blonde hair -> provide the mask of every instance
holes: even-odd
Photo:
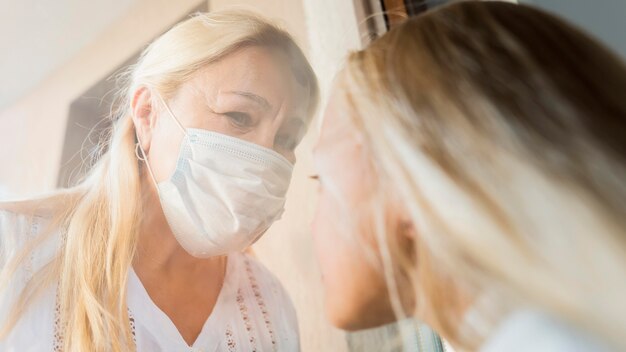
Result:
[[[1,284],[6,285],[20,264],[39,243],[55,229],[61,229],[63,240],[61,251],[52,262],[35,274],[26,287],[4,327],[1,337],[6,337],[31,301],[58,278],[57,300],[60,310],[61,334],[64,351],[125,351],[134,349],[126,303],[127,276],[134,255],[142,213],[140,166],[135,153],[136,137],[130,105],[132,94],[141,86],[158,92],[166,99],[172,96],[181,84],[190,78],[199,68],[216,61],[244,46],[263,46],[286,53],[292,64],[291,71],[299,82],[309,89],[309,114],[313,113],[317,103],[318,88],[314,73],[303,54],[289,34],[259,16],[245,12],[216,12],[198,14],[178,24],[153,42],[145,49],[137,63],[121,75],[121,86],[117,112],[113,114],[114,124],[108,141],[101,146],[102,154],[86,179],[73,189],[60,192],[44,200],[45,204],[53,203],[55,210],[50,229],[43,233],[3,268]],[[42,202],[30,202],[22,206],[36,213]]]
[[[380,183],[381,199],[393,193],[401,198],[417,231],[415,248],[408,256],[391,235],[381,244],[411,277],[418,309],[431,311],[433,327],[461,346],[475,349],[485,336],[466,324],[454,311],[464,304],[443,289],[447,287],[483,302],[474,311],[491,328],[513,309],[534,306],[626,349],[626,305],[622,302],[626,294],[626,103],[626,68],[619,58],[590,37],[557,18],[533,8],[500,2],[467,1],[451,4],[409,20],[390,31],[366,49],[352,54],[339,80],[340,90],[351,107],[353,123],[363,136]]]

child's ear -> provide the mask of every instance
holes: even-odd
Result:
[[[398,234],[403,237],[399,240],[406,239],[413,241],[417,239],[417,233],[413,219],[411,218],[408,210],[403,200],[396,191],[390,191],[387,200],[387,213]]]
[[[398,228],[399,235],[412,240],[415,240],[417,234],[415,228],[414,223],[412,220],[402,219],[402,217],[399,221]]]

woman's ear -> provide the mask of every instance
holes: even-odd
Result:
[[[133,121],[139,142],[141,147],[146,154],[149,152],[151,142],[152,132],[154,126],[155,116],[155,110],[152,104],[152,95],[150,90],[146,87],[139,87],[134,93],[131,103],[131,108]]]

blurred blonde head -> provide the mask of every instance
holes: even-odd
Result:
[[[571,25],[534,8],[505,3],[476,1],[455,3],[406,21],[362,51],[352,54],[339,78],[336,89],[349,106],[352,123],[363,139],[364,155],[370,157],[377,176],[378,200],[398,196],[416,230],[416,241],[410,251],[393,236],[378,236],[384,264],[394,263],[410,276],[418,313],[448,338],[467,348],[475,348],[495,324],[513,309],[534,306],[626,348],[623,330],[626,319],[626,184],[626,67],[616,55]],[[465,305],[463,296],[475,302],[472,316],[481,318],[485,332],[459,322],[458,308]],[[392,298],[399,299],[396,288],[390,288]]]
[[[36,246],[55,229],[62,228],[63,246],[56,258],[33,277],[4,327],[1,336],[6,336],[32,300],[58,278],[57,298],[59,306],[63,351],[123,351],[134,350],[125,298],[128,272],[135,252],[139,225],[142,218],[141,164],[136,154],[136,134],[132,119],[131,99],[139,88],[147,88],[167,99],[200,68],[217,61],[238,49],[251,46],[262,46],[285,53],[292,63],[291,72],[307,87],[310,94],[309,115],[314,111],[318,93],[316,78],[304,56],[289,34],[261,17],[247,12],[198,13],[177,25],[150,44],[143,52],[138,62],[121,75],[121,88],[118,94],[117,110],[112,114],[113,124],[109,139],[101,145],[101,154],[85,181],[76,187],[36,202],[32,201],[15,204],[0,204],[2,208],[16,209],[35,214],[50,204],[54,214],[50,228],[2,269],[2,284],[6,285],[20,264]]]

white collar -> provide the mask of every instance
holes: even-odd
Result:
[[[132,267],[129,272],[129,277],[127,295],[127,302],[129,309],[135,320],[135,324],[140,324],[145,326],[159,345],[168,348],[165,350],[174,350],[178,351],[189,350],[198,346],[202,346],[203,350],[213,350],[217,348],[222,337],[220,334],[221,330],[216,328],[223,316],[229,313],[224,309],[236,302],[227,302],[235,295],[231,292],[236,289],[235,267],[236,261],[233,256],[229,256],[227,261],[224,282],[212,312],[205,322],[201,331],[192,346],[188,345],[172,321],[152,300]]]

